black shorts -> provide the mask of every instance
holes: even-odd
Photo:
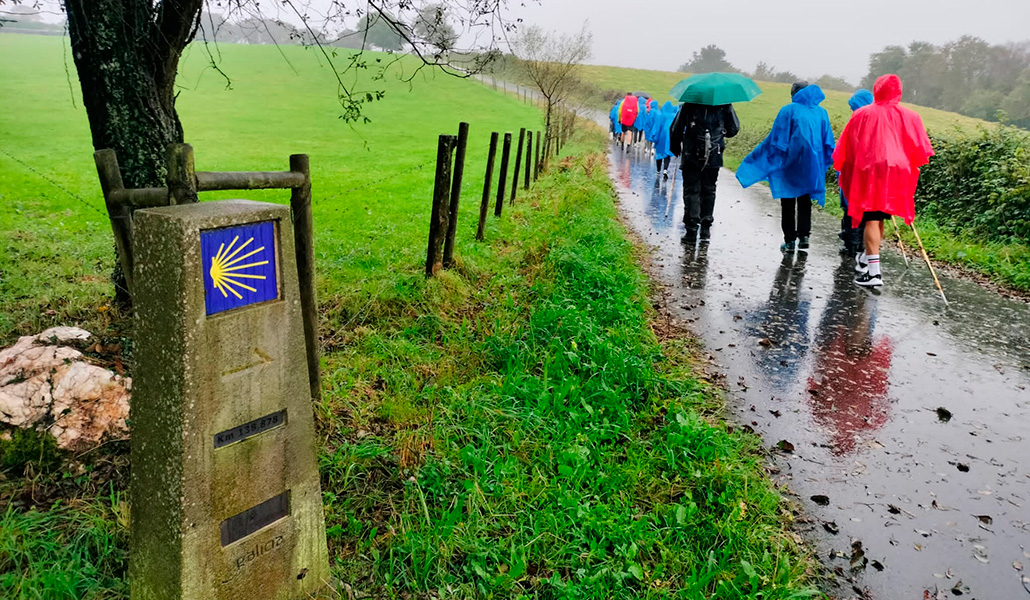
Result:
[[[864,213],[862,221],[863,223],[873,221],[881,221],[890,220],[893,216],[885,212],[877,211],[869,211]]]

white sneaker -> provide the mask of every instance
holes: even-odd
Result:
[[[860,274],[864,274],[868,273],[869,268],[867,262],[865,262],[865,254],[856,254],[855,265],[855,271]]]

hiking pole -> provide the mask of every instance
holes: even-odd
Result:
[[[923,256],[929,268],[940,293],[946,305],[949,305],[948,301],[943,290],[940,282],[927,253],[916,228],[913,221],[912,228],[918,243],[919,243]]]
[[[910,262],[901,236],[900,229],[896,221],[896,217],[892,215],[891,218],[894,229],[896,232],[899,246],[906,264],[906,268],[910,266]]]

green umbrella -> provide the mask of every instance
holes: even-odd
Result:
[[[681,102],[714,106],[749,101],[761,94],[761,90],[755,82],[745,76],[735,73],[707,73],[694,75],[678,83],[670,92],[673,98]]]

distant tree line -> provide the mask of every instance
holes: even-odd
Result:
[[[258,15],[241,18],[237,15],[233,18],[209,12],[202,13],[198,30],[198,40],[210,42],[244,44],[314,44],[359,49],[372,48],[385,51],[403,51],[412,45],[405,35],[410,31],[419,41],[441,51],[453,50],[458,40],[458,34],[448,20],[447,6],[442,3],[429,3],[421,9],[410,24],[394,17],[386,18],[376,11],[367,12],[352,29],[345,29],[333,34],[314,28],[299,28],[291,23]],[[25,6],[12,6],[0,20],[0,32],[63,35],[66,28],[65,22],[47,23],[40,18],[38,10]],[[397,27],[400,22],[404,27]]]
[[[914,42],[906,48],[899,46],[888,46],[870,57],[869,72],[862,82],[863,86],[870,88],[878,76],[889,73],[896,73],[901,77],[904,85],[903,100],[923,106],[937,108],[991,121],[998,120],[998,111],[1003,111],[1010,123],[1023,128],[1030,128],[1030,41],[1015,44],[991,45],[978,37],[964,36],[957,40],[938,46],[925,42]]]
[[[19,33],[43,35],[60,35],[64,33],[66,25],[62,22],[54,23],[48,23],[42,20],[39,15],[39,10],[28,6],[12,6],[4,13],[0,13],[0,32]]]
[[[753,73],[748,73],[736,67],[726,59],[726,52],[713,43],[693,53],[691,60],[681,65],[677,71],[694,74],[700,73],[721,72],[742,73],[756,80],[761,81],[785,83],[792,83],[805,79],[788,70],[778,71],[773,67],[764,62],[759,62]],[[856,88],[843,78],[829,75],[824,75],[816,79],[809,80],[810,83],[814,83],[825,89],[850,92]]]
[[[361,18],[353,29],[345,29],[334,35],[312,28],[299,29],[292,24],[281,20],[256,17],[229,19],[225,17],[205,12],[201,18],[199,38],[220,43],[263,44],[318,44],[357,49],[372,48],[385,51],[402,51],[412,44],[407,38],[409,31],[421,42],[425,43],[440,51],[453,50],[459,36],[448,20],[447,7],[441,3],[432,3],[423,7],[410,24],[402,22],[394,16],[386,17],[375,11],[368,12]]]

